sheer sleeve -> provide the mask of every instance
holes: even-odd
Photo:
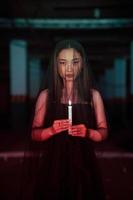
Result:
[[[96,119],[97,126],[97,130],[90,129],[89,132],[90,130],[90,138],[95,141],[100,141],[106,139],[108,134],[107,122],[105,112],[104,106],[102,98],[100,94],[97,90],[93,90],[92,92],[93,100],[94,108]]]
[[[43,127],[44,122],[45,118],[46,110],[46,105],[48,93],[47,90],[45,90],[41,92],[37,100],[36,104],[34,117],[32,125],[32,132],[31,134],[32,140],[41,141],[44,139],[48,139],[50,136],[49,132],[51,131],[49,129],[45,130]],[[45,135],[45,138],[41,137],[44,135]]]
[[[34,120],[33,118],[32,128],[41,127],[44,121],[46,110],[46,106],[47,94],[47,90],[45,90],[41,92],[37,100],[36,106],[35,109]]]
[[[102,98],[99,92],[95,90],[94,89],[93,96],[94,108],[96,117],[97,125],[98,128],[107,128],[107,123],[106,119],[104,106]]]

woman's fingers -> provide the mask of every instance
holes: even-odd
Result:
[[[86,135],[86,128],[84,124],[79,124],[81,125],[75,125],[71,127],[71,135],[74,136],[78,136],[85,137]]]
[[[70,123],[68,119],[65,119],[61,120],[55,120],[53,124],[53,127],[56,133],[62,132],[63,131],[68,130],[68,129],[70,125]]]
[[[78,136],[85,137],[86,135],[86,126],[84,124],[74,125],[72,126],[69,120],[67,119],[62,119],[60,120],[55,120],[53,124],[54,133],[56,134],[64,131],[68,130],[68,134],[72,135],[73,136]]]

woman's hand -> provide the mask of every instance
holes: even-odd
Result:
[[[54,120],[52,127],[53,136],[54,135],[60,133],[60,132],[68,130],[69,126],[70,128],[70,123],[68,119],[63,119],[59,120]]]
[[[71,129],[69,130],[69,134],[73,136],[86,137],[86,133],[87,129],[85,125],[83,124],[78,124],[80,125],[75,125],[71,126]]]

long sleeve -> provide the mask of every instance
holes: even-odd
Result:
[[[105,113],[104,106],[102,98],[100,94],[97,90],[93,90],[93,95],[94,109],[96,118],[97,128],[96,130],[92,129],[87,130],[89,131],[89,138],[93,140],[94,141],[98,142],[103,140],[107,138],[108,134],[108,130],[106,117]]]
[[[46,140],[50,138],[53,134],[52,133],[52,129],[51,127],[47,128],[42,128],[43,123],[44,123],[46,111],[46,107],[47,95],[47,90],[45,90],[41,92],[37,100],[36,106],[35,109],[35,113],[32,126],[32,132],[31,136],[33,140],[40,141]]]

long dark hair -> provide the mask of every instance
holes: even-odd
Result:
[[[59,74],[58,71],[58,67],[57,58],[62,49],[67,49],[71,48],[77,51],[81,55],[82,59],[82,66],[81,71],[77,79],[76,80],[76,86],[79,98],[83,101],[91,102],[91,88],[93,87],[92,84],[91,72],[89,67],[87,57],[84,49],[80,42],[73,40],[68,39],[70,40],[68,40],[63,40],[58,42],[55,47],[53,54],[51,58],[50,65],[48,71],[48,77],[47,75],[48,81],[48,94],[49,98],[48,98],[50,102],[54,101],[55,102],[60,102],[61,97],[62,93],[63,83],[62,79]]]

